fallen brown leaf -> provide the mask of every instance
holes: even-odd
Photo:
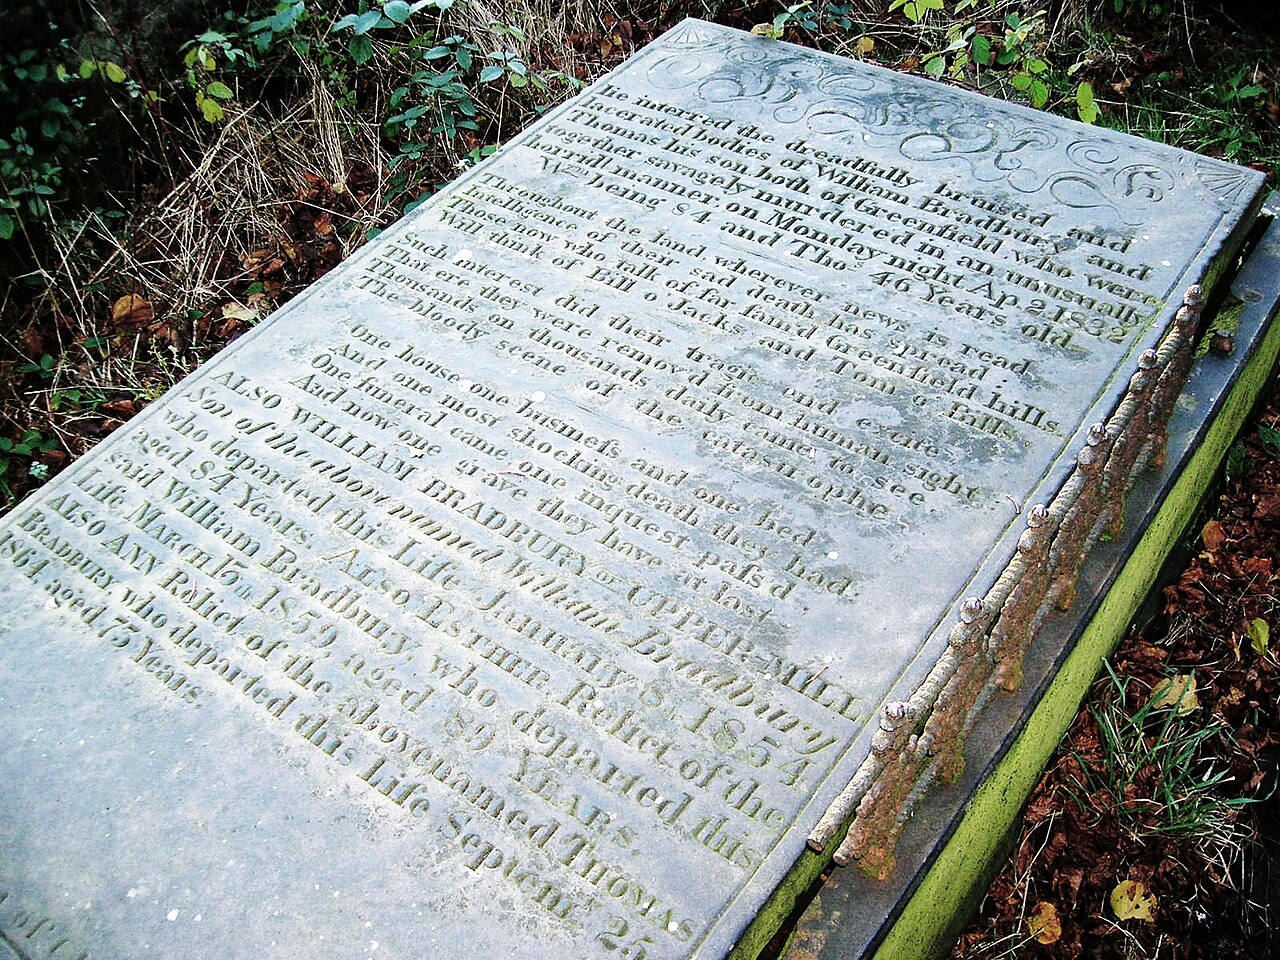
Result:
[[[152,323],[155,318],[155,312],[152,304],[137,294],[128,294],[116,300],[112,309],[112,321],[117,328],[136,328],[146,326]]]
[[[118,399],[104,403],[100,409],[108,413],[122,417],[131,417],[137,412],[138,406],[137,401],[133,399]]]
[[[1202,531],[1202,538],[1206,547],[1211,554],[1217,551],[1226,539],[1226,535],[1221,524],[1218,520],[1210,520],[1205,525]]]
[[[33,324],[23,330],[20,337],[24,351],[29,356],[37,358],[46,353],[45,340],[43,336]]]

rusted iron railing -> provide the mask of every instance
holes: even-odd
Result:
[[[1021,685],[1023,657],[1043,621],[1055,608],[1066,609],[1074,602],[1076,585],[1086,554],[1103,534],[1114,535],[1123,523],[1124,501],[1137,475],[1148,466],[1163,466],[1169,418],[1190,373],[1201,308],[1201,287],[1188,288],[1174,322],[1156,349],[1143,352],[1123,397],[1107,421],[1092,425],[1071,474],[1049,503],[1030,506],[1012,559],[985,595],[964,600],[945,651],[911,698],[885,704],[867,758],[809,835],[809,847],[821,853],[848,823],[849,827],[833,858],[838,865],[856,863],[867,876],[885,880],[893,868],[896,842],[920,797],[938,780],[953,784],[963,771],[965,739],[985,701],[998,690],[1013,691]]]

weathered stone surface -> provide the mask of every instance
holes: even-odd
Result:
[[[987,588],[1011,556],[1026,507],[1060,487],[1091,424],[1117,403],[1140,352],[1156,344],[1182,297],[1251,214],[1262,179],[1248,171],[821,55],[689,21],[527,132],[200,371],[7,518],[0,530],[5,637],[0,649],[0,930],[35,956],[415,957],[426,956],[714,957],[726,954],[803,851],[806,833],[866,756],[880,705],[914,690],[943,650],[959,599]]]

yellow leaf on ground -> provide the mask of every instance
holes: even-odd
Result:
[[[1250,641],[1251,648],[1258,656],[1265,656],[1269,647],[1269,624],[1263,618],[1255,618],[1249,626],[1247,634]]]
[[[259,313],[254,309],[234,303],[228,303],[223,306],[221,311],[224,318],[240,320],[248,323],[252,323],[259,319]]]
[[[1043,901],[1037,904],[1027,921],[1030,935],[1042,944],[1051,944],[1057,941],[1062,933],[1062,926],[1058,913],[1054,904]]]
[[[1157,899],[1146,891],[1145,885],[1137,881],[1122,881],[1112,891],[1109,899],[1111,907],[1118,920],[1138,919],[1150,922],[1154,921],[1154,911],[1157,905]]]
[[[1179,716],[1188,714],[1196,710],[1200,705],[1197,695],[1194,673],[1165,678],[1153,688],[1151,702],[1152,708],[1174,707]]]

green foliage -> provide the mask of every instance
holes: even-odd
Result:
[[[1269,650],[1270,631],[1268,622],[1261,618],[1254,618],[1248,627],[1247,636],[1250,641],[1250,647],[1257,656],[1265,656]]]
[[[258,53],[264,54],[270,52],[280,44],[292,40],[296,30],[307,18],[306,4],[302,2],[290,2],[286,0],[276,4],[274,11],[246,23],[245,33]],[[300,45],[294,48],[304,53],[308,48],[305,41],[300,41]]]
[[[889,7],[890,12],[901,10],[904,16],[911,22],[915,24],[923,22],[929,15],[931,11],[944,10],[944,0],[892,0]]]
[[[59,445],[56,439],[49,437],[34,429],[26,429],[18,441],[0,435],[0,495],[7,505],[14,497],[11,482],[17,470],[25,463],[28,475],[37,480],[48,479],[48,466],[34,459],[40,455],[58,449]]]
[[[57,359],[52,355],[44,354],[36,361],[30,361],[19,365],[19,372],[30,374],[46,379],[52,378],[57,369]]]
[[[1247,106],[1256,104],[1267,92],[1264,86],[1253,81],[1248,68],[1242,67],[1211,87],[1214,98],[1219,104],[1226,106],[1238,105]]]
[[[474,62],[475,46],[458,37],[453,37],[454,65],[418,70],[406,82],[394,88],[388,106],[394,113],[385,118],[382,129],[391,138],[400,140],[399,155],[393,162],[393,166],[407,158],[418,159],[429,146],[429,139],[418,136],[420,123],[426,127],[428,133],[439,133],[454,137],[464,130],[479,130],[476,120],[477,106],[465,81],[466,73]],[[469,66],[464,68],[458,64],[458,57]],[[443,43],[434,49],[450,48]],[[502,76],[502,68],[497,66],[498,76]]]
[[[90,387],[74,387],[54,391],[50,398],[50,405],[53,411],[68,413],[91,412],[96,410],[108,401],[108,395],[102,390]]]
[[[1156,22],[1169,21],[1174,8],[1173,0],[1112,0],[1112,8],[1116,14],[1123,18],[1140,18]]]
[[[118,64],[102,61],[89,61],[73,74],[56,58],[32,47],[0,59],[0,114],[8,118],[0,127],[0,241],[12,240],[18,232],[28,233],[29,225],[45,220],[64,193],[65,173],[80,165],[80,150],[90,127],[83,118],[84,97],[80,88],[87,78],[99,76],[113,80],[124,75]]]
[[[780,37],[788,26],[797,28],[816,40],[824,35],[841,38],[851,35],[862,36],[864,29],[863,17],[867,14],[867,5],[854,2],[822,2],[815,4],[810,0],[789,6],[770,23],[757,25],[752,32],[759,35]],[[874,44],[860,46],[855,43],[855,53],[866,53]]]
[[[1024,98],[1037,108],[1047,108],[1065,84],[1050,55],[1046,11],[1042,7],[1025,14],[1016,9],[1013,0],[893,0],[887,11],[898,13],[905,22],[889,32],[896,44],[886,44],[882,38],[883,21],[862,21],[870,12],[867,5],[854,2],[820,3],[806,2],[789,6],[771,21],[755,25],[753,34],[778,39],[789,29],[795,28],[810,36],[809,43],[848,55],[868,56],[875,50],[880,60],[913,66],[916,61],[926,75],[968,85],[1005,98]],[[1096,121],[1100,113],[1091,83],[1085,82],[1071,90],[1077,115],[1088,124]],[[1066,70],[1068,79],[1079,66]]]
[[[1224,465],[1224,471],[1225,477],[1228,482],[1244,479],[1252,472],[1253,465],[1243,443],[1238,441],[1229,450]]]
[[[446,156],[464,154],[479,140],[501,135],[501,125],[539,107],[528,99],[552,94],[552,86],[572,87],[576,82],[556,71],[533,71],[518,50],[528,42],[520,27],[491,20],[483,39],[448,30],[447,19],[455,0],[389,0],[383,4],[360,1],[345,11],[305,0],[278,3],[263,13],[224,14],[218,28],[201,34],[186,46],[187,82],[205,119],[215,123],[225,118],[225,104],[235,99],[260,99],[265,85],[304,76],[307,62],[318,65],[330,92],[345,106],[359,113],[375,109],[380,131],[389,150],[392,174],[389,196],[398,197],[420,193],[421,171]]]
[[[1280,457],[1280,430],[1271,428],[1261,424],[1258,428],[1259,437],[1263,447],[1269,454],[1276,457]]]
[[[1108,666],[1109,680],[1105,694],[1087,707],[1097,726],[1102,754],[1100,765],[1077,756],[1084,778],[1074,796],[1078,805],[1098,816],[1113,817],[1134,836],[1165,836],[1224,840],[1232,834],[1237,811],[1253,799],[1224,796],[1231,779],[1226,769],[1211,760],[1210,740],[1231,735],[1220,723],[1204,717],[1196,706],[1193,683],[1185,687],[1173,679],[1139,705],[1130,689],[1131,678],[1118,675]]]
[[[1271,117],[1280,98],[1274,71],[1274,41],[1241,33],[1232,47],[1215,49],[1215,55],[1155,59],[1155,69],[1125,77],[1120,101],[1106,114],[1103,122],[1120,130],[1259,169],[1268,169],[1273,179],[1280,174],[1280,128]],[[1143,56],[1151,56],[1145,45],[1112,32],[1099,37],[1089,59],[1106,63],[1098,54],[1107,50],[1111,58],[1133,57],[1140,49]]]
[[[362,1],[360,12],[346,15],[334,23],[330,29],[335,34],[350,32],[352,36],[348,42],[347,51],[353,63],[358,66],[367,63],[374,55],[375,50],[372,35],[373,31],[384,30],[393,30],[405,24],[413,14],[426,7],[434,7],[443,11],[452,5],[452,0],[419,0],[412,4],[399,0],[390,0],[379,8],[366,9]],[[296,7],[302,7],[303,3],[296,3]]]
[[[1220,146],[1224,156],[1236,162],[1244,162],[1246,153],[1252,153],[1261,146],[1261,138],[1254,127],[1245,121],[1250,109],[1258,106],[1265,97],[1268,89],[1252,80],[1248,67],[1240,67],[1226,75],[1212,81],[1203,89],[1203,98],[1211,115],[1222,124],[1215,140]]]
[[[815,13],[809,0],[804,0],[804,2],[787,7],[784,11],[775,16],[771,22],[754,25],[752,31],[754,35],[772,39],[781,39],[784,35],[788,24],[793,20],[811,31],[816,31]]]
[[[225,119],[224,103],[235,99],[235,94],[231,87],[218,78],[220,66],[216,54],[221,54],[227,66],[234,65],[238,59],[248,63],[254,62],[246,51],[235,45],[229,37],[215,31],[209,31],[187,45],[183,61],[186,83],[194,92],[195,103],[203,119],[210,123],[217,123]]]
[[[82,61],[78,72],[81,79],[88,79],[96,75],[110,83],[124,83],[128,77],[120,65],[112,61],[96,60],[91,59]]]
[[[1008,83],[1013,89],[1026,96],[1034,107],[1041,109],[1047,105],[1050,91],[1046,80],[1049,64],[1040,53],[1044,45],[1045,15],[1041,9],[1024,18],[1010,12],[1004,19],[1005,33],[995,44],[989,41],[987,65],[1005,71]]]
[[[1095,102],[1092,84],[1088,82],[1082,82],[1077,86],[1076,97],[1077,111],[1080,120],[1087,124],[1092,124],[1096,122],[1099,116],[1099,111]]]
[[[975,85],[981,88],[1007,87],[1026,97],[1036,108],[1044,108],[1050,99],[1049,73],[1050,65],[1042,53],[1046,44],[1044,10],[1037,10],[1025,18],[1014,12],[1007,13],[1002,22],[1003,33],[987,34],[990,24],[972,19],[955,19],[945,29],[945,46],[925,55],[921,61],[924,72],[932,77],[965,80],[972,73]],[[955,12],[962,12],[974,6],[973,0],[958,5]]]

